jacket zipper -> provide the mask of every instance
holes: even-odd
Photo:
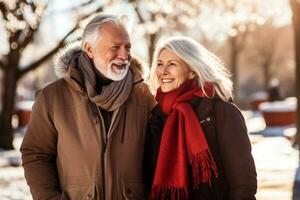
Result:
[[[104,136],[103,132],[101,135],[103,143],[103,146],[101,155],[102,163],[101,161],[102,173],[102,182],[103,194],[102,196],[103,200],[105,200],[105,198],[106,194],[105,196],[106,191],[105,184],[106,184],[105,181],[105,155],[107,143],[107,135],[106,131],[105,133],[106,136]],[[102,116],[100,111],[97,105],[94,103],[96,107],[98,112],[98,116],[100,120],[100,125],[101,127],[102,120]]]
[[[121,140],[121,144],[125,143],[124,142],[125,130],[127,114],[127,106],[123,106],[125,107],[124,117],[123,124],[122,135]]]

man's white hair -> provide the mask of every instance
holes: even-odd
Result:
[[[217,94],[222,100],[227,101],[232,97],[232,82],[230,79],[230,74],[228,70],[224,67],[219,58],[217,58],[214,54],[210,52],[204,47],[196,41],[190,38],[186,37],[172,37],[166,40],[161,40],[157,43],[154,54],[151,68],[149,81],[151,88],[154,92],[159,88],[158,79],[156,73],[157,63],[158,57],[163,49],[168,49],[174,53],[187,63],[190,68],[190,70],[196,73],[199,81],[199,86],[203,89],[206,83],[212,84]]]
[[[85,26],[85,27],[83,31],[82,38],[81,47],[82,51],[85,51],[84,47],[86,43],[88,43],[94,47],[97,43],[97,42],[101,35],[101,29],[103,26],[103,25],[111,23],[119,25],[122,25],[122,23],[120,19],[116,16],[114,15],[100,14],[96,16]]]

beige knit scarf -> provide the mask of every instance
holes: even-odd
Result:
[[[96,91],[96,76],[94,69],[94,65],[90,58],[88,57],[86,53],[82,52],[78,59],[78,64],[79,68],[83,74],[84,82],[87,92],[88,96],[92,102],[96,103],[99,107],[105,110],[109,111],[113,111],[119,108],[128,98],[132,88],[133,78],[131,71],[129,69],[127,74],[123,80],[119,81],[114,81],[107,85],[102,86],[102,92]]]

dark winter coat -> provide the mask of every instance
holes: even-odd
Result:
[[[217,164],[219,172],[219,178],[212,177],[212,186],[203,183],[197,190],[189,189],[189,199],[206,200],[256,200],[255,196],[257,189],[256,169],[251,152],[251,145],[247,134],[247,130],[243,116],[237,107],[233,104],[216,98],[212,99],[206,98],[196,98],[191,103],[196,112],[205,135],[210,149]],[[144,169],[149,192],[154,176],[156,163],[157,161],[161,138],[163,128],[166,117],[158,104],[152,111],[152,116],[149,122],[148,131],[146,138]]]

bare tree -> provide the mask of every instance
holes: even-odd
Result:
[[[295,57],[296,65],[295,69],[296,77],[296,87],[295,85],[296,92],[296,96],[298,101],[297,106],[297,126],[296,124],[297,130],[296,141],[299,146],[300,144],[300,131],[299,133],[300,127],[300,1],[298,0],[290,0],[290,3],[293,14],[292,20],[293,22],[294,31],[295,49]]]
[[[24,67],[20,68],[20,63],[24,50],[29,44],[33,43],[35,37],[38,33],[44,18],[43,18],[47,5],[41,1],[19,0],[15,1],[0,1],[0,9],[5,27],[4,33],[7,37],[9,49],[7,53],[0,56],[0,68],[3,72],[2,87],[3,92],[1,96],[2,107],[0,115],[0,148],[7,149],[12,149],[13,147],[12,143],[13,139],[13,131],[11,123],[12,117],[14,111],[16,91],[18,80],[30,71],[37,69],[42,64],[54,55],[60,48],[64,46],[67,38],[79,28],[79,22],[83,19],[87,17],[92,13],[97,12],[102,10],[102,7],[98,7],[91,12],[79,16],[77,22],[60,40],[55,46],[44,55],[35,61]],[[96,0],[90,0],[78,6],[77,9],[91,4]]]
[[[182,33],[188,30],[188,26],[195,18],[200,12],[201,7],[199,3],[190,0],[184,1],[178,1],[174,0],[168,1],[168,4],[163,4],[161,1],[157,0],[140,1],[136,0],[127,0],[132,5],[137,16],[139,25],[144,27],[145,31],[145,35],[148,45],[148,62],[151,63],[153,59],[153,52],[157,41],[162,34],[168,35],[172,35],[176,32],[177,33],[181,32]]]
[[[278,39],[277,41],[279,29],[273,25],[273,21],[271,17],[268,21],[261,25],[257,25],[255,30],[249,36],[248,49],[248,57],[250,58],[250,62],[255,64],[259,66],[262,71],[263,77],[263,82],[264,88],[266,91],[269,89],[269,85],[270,81],[272,78],[272,68],[271,68],[273,64],[276,60],[276,54],[278,43]]]
[[[230,36],[229,34],[228,42],[230,46],[230,63],[232,76],[232,80],[234,84],[234,96],[237,97],[238,91],[239,82],[238,69],[238,60],[240,55],[245,47],[245,43],[247,34],[248,34],[248,30],[243,28],[239,28],[240,25],[234,25],[232,28],[233,33]]]
[[[216,11],[212,14],[215,16],[218,15],[219,19],[217,23],[223,26],[225,25],[229,31],[227,31],[227,41],[230,48],[228,51],[230,52],[229,59],[229,66],[231,70],[232,76],[232,80],[234,84],[234,95],[237,99],[239,92],[238,90],[239,86],[239,58],[242,52],[244,51],[248,44],[249,35],[259,27],[267,21],[269,21],[275,17],[275,12],[267,15],[265,11],[264,4],[257,0],[211,0],[208,4],[211,9]],[[265,78],[268,83],[269,75],[269,67],[272,63],[273,56],[273,52],[261,50],[264,51],[265,60],[264,58],[261,62],[261,65],[263,65],[265,70]],[[271,42],[269,46],[275,45],[276,44]]]
[[[246,46],[246,43],[249,32],[255,29],[256,23],[255,19],[253,16],[258,14],[256,9],[257,3],[249,0],[245,0],[241,1],[237,0],[213,0],[206,3],[213,12],[213,16],[218,16],[218,21],[215,23],[222,25],[226,25],[228,31],[224,34],[226,35],[228,44],[230,48],[229,50],[229,65],[231,72],[232,76],[232,80],[234,84],[234,96],[238,98],[239,76],[239,68],[238,70],[239,62],[239,58],[241,54]]]

